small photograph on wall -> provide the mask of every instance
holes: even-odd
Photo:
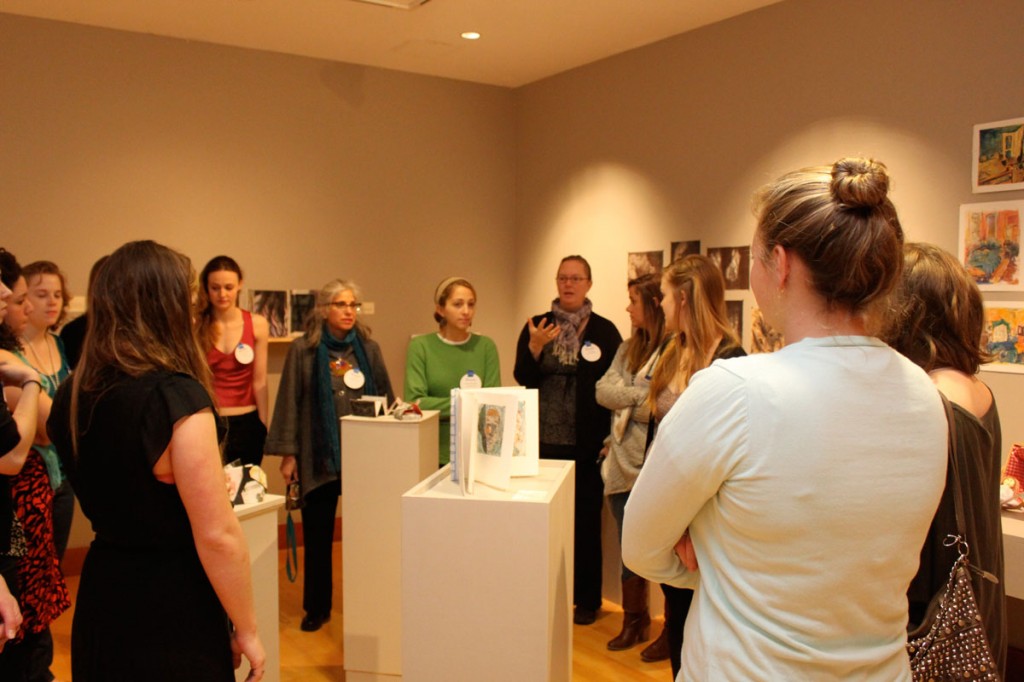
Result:
[[[708,257],[717,264],[724,276],[727,290],[749,290],[750,254],[750,246],[745,246],[733,247],[708,248],[707,253]]]
[[[306,290],[294,289],[289,292],[289,307],[290,311],[289,318],[290,321],[289,330],[291,334],[300,334],[304,332],[307,319],[312,313],[315,307],[316,297],[316,292],[312,290]]]
[[[759,308],[755,306],[752,311],[752,334],[751,353],[768,353],[776,351],[780,349],[784,346],[784,340],[782,334],[773,329],[765,320]]]
[[[670,251],[671,257],[670,262],[675,262],[688,255],[701,253],[701,244],[700,240],[690,240],[686,241],[671,242],[671,247]]]
[[[961,204],[958,246],[958,257],[981,290],[994,291],[1018,291],[1023,289],[1019,269],[1021,229],[1021,215],[1024,210],[1024,201]]]
[[[282,338],[289,336],[288,325],[289,318],[287,309],[288,299],[288,292],[284,290],[252,290],[250,308],[252,312],[260,314],[267,318],[269,325],[269,337],[274,338]]]
[[[628,253],[628,266],[627,268],[628,280],[632,280],[643,275],[650,274],[660,275],[663,268],[663,251],[635,252]]]
[[[730,324],[733,327],[742,343],[743,335],[743,313],[744,301],[740,300],[726,300],[726,311]]]
[[[972,181],[974,193],[1020,190],[1024,189],[1024,150],[1021,145],[1024,140],[1024,117],[976,125],[974,128],[972,164],[973,168]]]
[[[994,361],[982,366],[982,370],[1001,372],[1024,374],[1024,301],[985,302],[985,320],[982,337],[983,347],[994,357]]]

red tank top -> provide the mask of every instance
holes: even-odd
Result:
[[[239,362],[235,352],[225,354],[215,347],[211,347],[207,353],[207,361],[213,376],[213,387],[219,408],[252,406],[256,404],[253,385],[254,367],[254,360],[246,364]],[[247,346],[254,351],[256,346],[251,314],[249,311],[242,310],[243,320],[243,331],[239,344]]]

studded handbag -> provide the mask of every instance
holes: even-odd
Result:
[[[912,679],[916,682],[974,681],[999,682],[1000,676],[987,639],[982,618],[974,595],[969,570],[978,570],[988,579],[997,580],[994,576],[971,566],[968,559],[969,549],[964,531],[963,505],[957,461],[954,455],[956,441],[954,420],[951,405],[943,395],[949,427],[949,464],[952,474],[954,504],[959,534],[949,536],[947,546],[956,546],[958,554],[945,587],[933,599],[920,626],[908,635],[907,651],[910,657]]]

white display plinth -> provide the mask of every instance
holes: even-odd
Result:
[[[259,634],[265,649],[267,660],[264,682],[280,682],[279,612],[278,572],[279,568],[278,535],[278,519],[277,510],[283,506],[285,498],[279,495],[265,495],[263,502],[235,506],[234,511],[241,524],[249,550],[255,613]],[[235,672],[236,682],[242,682],[250,672],[248,661],[243,660],[243,664]]]
[[[390,417],[371,418],[348,416],[341,419],[342,469],[344,663],[347,682],[368,682],[372,680],[396,680],[402,673],[401,634],[402,630],[401,589],[401,498],[405,491],[438,469],[439,411],[425,411],[424,418],[418,421],[400,421]]]
[[[403,668],[405,681],[487,682],[569,682],[572,677],[572,590],[573,568],[574,464],[568,461],[541,460],[539,476],[512,479],[510,491],[499,491],[477,483],[472,496],[464,496],[450,478],[450,464],[402,496],[402,534]]]
[[[1006,596],[1024,600],[1024,514],[1004,511],[1002,515],[1002,522],[1004,551],[1005,592]]]

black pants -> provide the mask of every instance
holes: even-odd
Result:
[[[683,642],[684,627],[695,591],[690,589],[678,588],[664,584],[660,584],[665,600],[665,627],[674,679],[678,676],[681,666],[681,649]]]
[[[23,643],[13,644],[8,642],[0,653],[0,681],[23,682],[26,678],[26,674],[28,667],[28,649]],[[17,598],[19,593],[18,587],[16,559],[7,557],[0,557],[0,573],[6,582],[11,593]]]
[[[602,602],[602,570],[603,564],[601,522],[604,494],[604,485],[597,462],[597,452],[591,452],[541,445],[541,457],[549,459],[567,459],[575,461],[575,481],[574,600],[574,604],[582,609],[598,610]]]
[[[336,481],[316,488],[304,496],[304,506],[301,510],[303,529],[304,557],[304,584],[303,607],[307,614],[318,615],[329,615],[332,606],[333,586],[332,550],[336,512],[340,494],[340,482]]]
[[[248,464],[261,465],[264,447],[267,435],[267,428],[260,419],[257,410],[245,414],[226,417],[227,429],[224,447],[224,462],[229,464],[239,459],[242,464]]]

